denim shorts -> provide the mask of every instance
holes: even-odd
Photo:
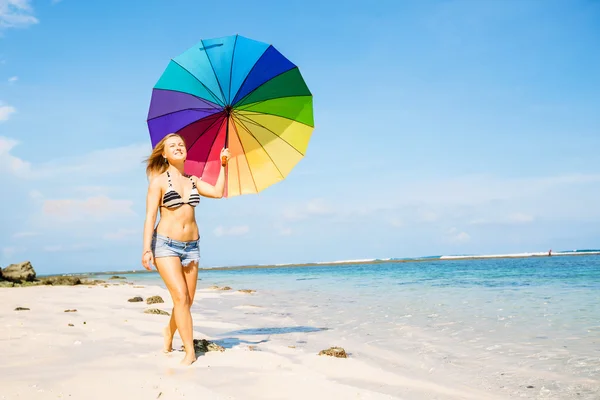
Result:
[[[152,240],[152,250],[155,258],[166,257],[179,257],[179,258],[183,267],[188,266],[190,262],[195,262],[199,263],[200,257],[199,243],[200,239],[192,241],[178,241],[154,232]]]

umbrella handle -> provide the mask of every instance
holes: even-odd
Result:
[[[227,112],[226,119],[227,117],[226,126],[226,131],[224,148],[226,149],[228,148],[229,128],[229,122],[231,110],[231,106],[227,106],[229,107],[226,107],[226,114]],[[222,166],[226,166],[227,162],[227,158],[223,155],[221,158],[221,164]]]

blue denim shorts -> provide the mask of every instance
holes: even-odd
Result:
[[[188,266],[190,262],[195,262],[199,263],[200,257],[199,243],[200,239],[192,241],[178,241],[154,232],[152,240],[152,250],[155,258],[166,257],[179,257],[179,258],[183,267]]]

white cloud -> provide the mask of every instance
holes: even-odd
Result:
[[[31,7],[30,0],[0,0],[0,30],[11,28],[23,28],[39,22],[33,15],[33,8]]]
[[[61,252],[82,251],[89,250],[93,249],[93,245],[81,243],[79,244],[75,244],[65,245],[61,244],[53,245],[47,245],[41,248],[43,251],[52,253]]]
[[[239,226],[235,226],[227,228],[222,226],[219,226],[214,229],[214,232],[215,236],[219,237],[226,236],[239,236],[247,234],[250,231],[249,226],[245,225],[241,225]]]
[[[331,207],[327,205],[323,199],[313,199],[302,205],[287,207],[283,212],[283,218],[289,221],[296,221],[305,219],[309,217],[316,216],[320,216],[331,215],[335,211]]]
[[[18,144],[18,142],[8,138],[0,136],[0,172],[6,171],[13,174],[13,175],[20,176],[28,175],[30,171],[30,164],[22,159],[11,154],[11,150]]]
[[[51,218],[59,217],[62,220],[87,220],[91,218],[98,220],[136,215],[132,209],[133,201],[113,199],[106,196],[96,196],[81,200],[79,199],[69,199],[47,200],[44,201],[42,209],[44,215]]]
[[[16,82],[17,80],[18,82],[18,78],[17,76],[13,76],[8,79],[9,84],[10,82],[11,84]]]
[[[103,235],[103,239],[108,240],[121,240],[126,239],[137,236],[141,234],[139,229],[127,229],[121,228],[116,231],[107,233]]]
[[[16,113],[16,108],[12,106],[3,104],[4,103],[0,102],[0,122],[2,122],[6,121],[10,118],[12,114]]]
[[[446,232],[445,239],[447,242],[459,244],[464,243],[466,243],[470,241],[471,237],[469,234],[463,231],[458,230],[458,229],[453,227]]]
[[[287,227],[288,228],[282,228],[279,230],[279,234],[282,236],[291,236],[293,234],[293,230],[291,228]]]
[[[510,225],[525,224],[533,222],[536,218],[530,214],[516,212],[506,215],[500,216],[496,218],[491,217],[485,218],[476,218],[468,222],[471,225]]]
[[[514,213],[509,216],[509,221],[516,224],[529,223],[534,221],[534,216],[528,214],[520,213]]]
[[[13,255],[22,251],[23,249],[17,247],[11,246],[6,247],[2,248],[2,254],[3,258],[9,258],[13,256]]]
[[[404,222],[401,219],[394,217],[389,220],[389,224],[393,227],[398,228],[400,228],[404,226]]]
[[[7,171],[21,178],[30,179],[46,179],[68,175],[74,180],[79,177],[85,177],[86,183],[92,177],[115,174],[122,174],[126,171],[143,168],[143,160],[150,153],[151,145],[143,143],[94,151],[81,155],[52,160],[48,162],[34,165],[12,154],[13,149],[21,142],[0,135],[0,172]]]
[[[34,199],[39,199],[43,198],[43,197],[42,193],[37,190],[33,189],[35,190],[30,190],[29,195],[30,198],[36,200]]]
[[[13,235],[13,238],[21,238],[32,237],[40,235],[39,233],[35,232],[18,232]]]

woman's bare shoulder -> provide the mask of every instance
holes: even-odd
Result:
[[[163,173],[152,174],[148,176],[149,185],[152,186],[162,186],[163,184],[166,180],[166,172],[161,172]]]

